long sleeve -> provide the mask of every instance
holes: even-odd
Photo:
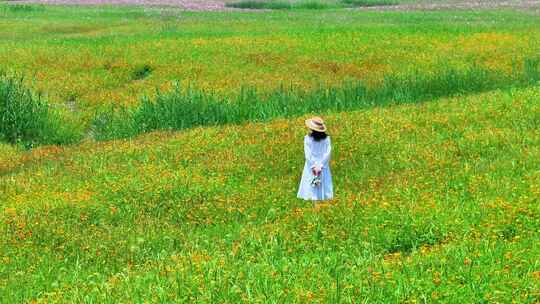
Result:
[[[304,150],[306,162],[307,162],[309,167],[311,168],[315,166],[315,161],[314,161],[310,145],[309,139],[310,138],[306,137],[304,139]]]
[[[331,142],[330,137],[327,137],[327,142],[326,149],[323,155],[322,162],[322,166],[324,167],[328,166],[329,160],[330,162],[331,152]]]
[[[316,141],[308,135],[305,137],[304,142],[305,162],[299,187],[297,197],[306,200],[327,200],[333,198],[333,193],[332,176],[329,163],[331,156],[331,145],[328,136],[325,140]],[[315,170],[317,173],[317,177],[314,176]]]

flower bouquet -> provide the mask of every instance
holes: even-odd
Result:
[[[321,183],[321,180],[320,175],[316,175],[318,176],[314,176],[311,182],[311,186],[314,187],[319,187]]]
[[[320,167],[316,167],[312,169],[313,178],[311,182],[311,186],[314,187],[319,187],[321,184],[321,178],[322,168]]]

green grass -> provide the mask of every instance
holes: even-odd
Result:
[[[232,2],[228,2],[224,5],[228,7],[244,9],[254,9],[277,10],[304,9],[313,9],[317,10],[324,9],[350,7],[361,7],[382,6],[395,5],[399,4],[398,2],[389,0],[343,0],[340,2],[318,1],[281,1],[241,0],[243,1]]]
[[[341,7],[336,3],[325,2],[317,1],[300,1],[296,2],[278,1],[270,1],[248,0],[242,0],[244,1],[233,2],[229,2],[225,4],[226,7],[230,7],[244,9],[255,9],[278,10],[303,9],[310,10],[317,10],[335,8]]]
[[[36,5],[32,5],[10,4],[9,6],[5,6],[4,9],[10,12],[19,13],[25,13],[36,12],[45,11],[45,7],[43,6]]]
[[[283,1],[254,1],[247,0],[243,1],[227,3],[226,6],[229,7],[245,9],[278,9],[276,10],[283,9],[291,9],[292,7],[291,3]]]
[[[197,89],[213,91],[221,96],[234,97],[243,87],[270,93],[284,86],[306,91],[322,86],[339,87],[345,82],[361,82],[377,87],[388,76],[411,76],[419,72],[429,75],[441,70],[441,66],[463,71],[475,67],[491,70],[496,73],[511,74],[515,66],[522,67],[525,58],[532,58],[540,52],[540,28],[538,18],[519,12],[497,11],[427,12],[371,12],[337,9],[314,11],[306,10],[273,11],[261,13],[231,12],[225,14],[216,12],[196,13],[171,9],[95,7],[41,7],[33,11],[12,12],[6,4],[0,7],[0,69],[25,75],[26,84],[36,92],[43,92],[50,103],[63,104],[67,101],[74,102],[78,110],[74,115],[87,125],[97,110],[114,105],[136,106],[144,94],[152,97],[157,88],[162,92],[171,90],[174,82],[178,81]],[[144,66],[152,67],[152,72],[142,80],[133,79],[134,70]]]
[[[293,7],[298,9],[317,10],[334,8],[338,7],[336,4],[324,2],[316,1],[303,1],[296,3]]]
[[[537,75],[540,34],[537,18],[517,12],[431,12],[427,13],[373,12],[353,12],[339,9],[325,10],[315,14],[309,11],[271,12],[261,14],[235,13],[194,13],[158,9],[85,7],[74,9],[62,7],[28,6],[33,9],[14,11],[8,6],[0,6],[4,31],[0,33],[0,69],[25,75],[25,85],[34,91],[46,95],[48,102],[61,109],[69,109],[64,116],[78,126],[79,137],[115,138],[138,134],[147,130],[180,128],[296,116],[314,110],[341,110],[362,108],[367,103],[381,104],[390,102],[400,93],[411,101],[522,84],[524,78],[533,79]],[[168,100],[185,99],[182,95],[176,98],[174,86],[176,82],[201,94],[212,113],[197,114],[197,104],[188,111],[175,111],[183,115],[157,124],[150,122],[160,115],[149,112],[141,100],[155,100],[157,91]],[[104,112],[111,108],[125,107],[129,117],[103,126]],[[241,92],[249,92],[253,102],[247,103]],[[327,92],[341,96],[337,99],[328,100]],[[397,92],[384,95],[375,92],[389,92],[389,86]],[[231,113],[250,111],[257,113],[248,115]],[[391,83],[392,79],[408,80],[403,83]],[[409,85],[414,92],[402,92]],[[309,2],[299,2],[294,5],[310,5]],[[352,94],[348,100],[343,100],[344,94]],[[467,74],[477,70],[479,75]]]
[[[14,144],[21,144],[28,147],[45,144],[64,144],[74,142],[78,140],[79,134],[76,134],[58,112],[51,109],[41,96],[34,94],[23,85],[22,79],[19,79],[4,75],[0,75],[0,141],[4,141]]]
[[[361,83],[351,83],[339,88],[320,87],[320,89],[308,92],[300,92],[285,88],[263,96],[259,93],[249,89],[243,90],[236,99],[221,98],[214,93],[195,90],[191,88],[182,89],[179,85],[171,92],[159,94],[154,98],[144,98],[139,106],[134,108],[111,109],[98,114],[95,118],[93,124],[94,137],[99,140],[130,137],[146,132],[157,130],[179,130],[201,126],[208,126],[270,120],[280,117],[296,117],[308,113],[335,112],[396,104],[420,102],[440,97],[485,91],[503,87],[536,85],[540,75],[537,60],[526,60],[524,66],[512,75],[503,75],[476,68],[463,72],[450,69],[444,70],[427,77],[421,74],[407,77],[387,77],[381,85],[373,89]]]
[[[383,6],[395,5],[400,4],[396,1],[388,0],[342,0],[343,3],[349,5],[360,7]]]
[[[23,83],[11,78],[0,79],[0,115],[3,140],[0,144],[0,303],[483,303],[534,303],[540,301],[540,208],[540,133],[539,19],[529,13],[505,11],[370,12],[334,8],[316,11],[299,9],[258,12],[199,13],[157,8],[27,6],[20,8],[0,4],[0,70],[25,75]],[[311,115],[324,115],[333,143],[332,169],[337,199],[316,207],[295,198],[303,163],[303,120]]]
[[[53,303],[90,302],[108,303],[129,302],[327,302],[470,302],[535,302],[540,291],[540,253],[538,249],[540,222],[538,216],[540,141],[538,130],[540,89],[504,90],[431,102],[325,115],[334,144],[333,167],[337,200],[315,209],[294,197],[303,162],[303,118],[266,123],[196,129],[179,133],[153,133],[134,139],[66,147],[43,147],[25,153],[9,152],[0,156],[0,189],[3,200],[0,230],[0,273],[0,298],[10,303],[32,301]]]
[[[153,69],[151,66],[147,65],[143,65],[139,67],[136,67],[132,73],[132,79],[135,80],[142,80],[146,78],[151,74]]]

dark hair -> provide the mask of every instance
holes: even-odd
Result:
[[[326,132],[320,132],[312,130],[311,134],[309,135],[316,141],[318,141],[326,139],[328,135],[327,136]]]

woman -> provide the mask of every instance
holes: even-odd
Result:
[[[311,133],[305,136],[304,141],[305,163],[298,193],[298,198],[315,201],[328,200],[333,198],[333,190],[332,179],[329,164],[331,152],[331,143],[330,138],[326,133],[327,129],[321,117],[314,117],[305,121],[305,124]]]

